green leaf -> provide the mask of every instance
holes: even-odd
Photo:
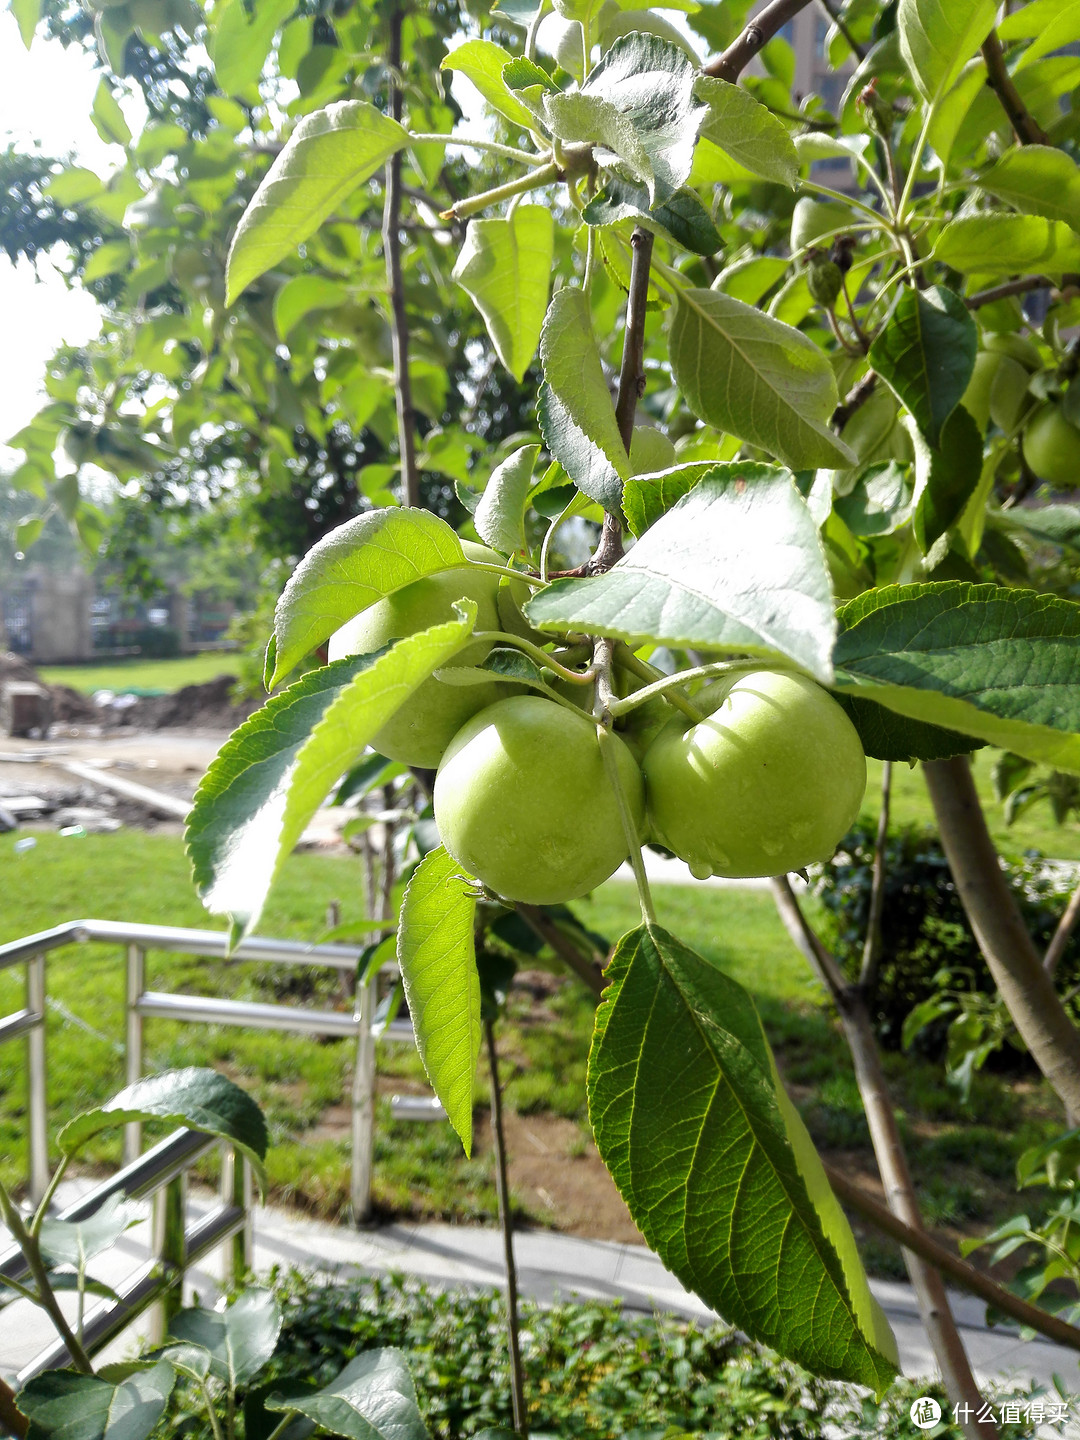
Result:
[[[722,292],[698,289],[676,290],[668,345],[675,381],[693,412],[709,424],[763,448],[794,469],[847,467],[856,463],[856,457],[829,429],[829,419],[839,399],[833,369],[823,352],[803,333]]]
[[[218,86],[227,95],[236,94],[255,84],[259,80],[275,34],[296,8],[296,0],[256,0],[255,4],[242,0],[220,0],[213,11],[208,48],[213,63]]]
[[[623,937],[605,974],[609,984],[597,1014],[588,1074],[589,1111],[597,1146],[642,1233],[670,1271],[731,1323],[817,1374],[862,1383],[881,1395],[897,1372],[896,1346],[887,1322],[869,1289],[847,1221],[830,1190],[812,1143],[778,1079],[771,1053],[750,996],[728,976],[662,929],[644,927]]]
[[[79,1222],[47,1217],[42,1223],[39,1236],[42,1251],[52,1264],[67,1264],[78,1268],[83,1267],[95,1256],[109,1249],[124,1232],[142,1218],[141,1206],[125,1201],[120,1193],[109,1196],[93,1215]]]
[[[252,1287],[243,1291],[225,1311],[194,1308],[180,1311],[171,1322],[169,1335],[179,1341],[205,1349],[210,1354],[210,1374],[224,1382],[232,1392],[247,1384],[273,1356],[282,1326],[282,1313],[278,1301],[270,1290]]]
[[[765,256],[757,256],[737,261],[726,267],[713,283],[713,288],[751,305],[757,305],[764,297],[786,274],[791,261],[781,257]]]
[[[933,259],[960,271],[988,276],[1033,273],[1059,274],[1080,268],[1080,237],[1065,223],[1035,216],[994,214],[963,217],[945,225],[934,248]]]
[[[693,93],[709,107],[700,130],[701,136],[715,144],[748,171],[793,189],[798,178],[800,160],[787,127],[745,89],[717,78],[704,76],[698,78]]]
[[[17,1395],[18,1407],[31,1423],[30,1435],[42,1440],[147,1440],[161,1418],[176,1380],[174,1369],[163,1359],[148,1369],[140,1370],[120,1381],[63,1370],[50,1370],[29,1380]]]
[[[104,142],[126,146],[131,142],[132,134],[108,80],[103,77],[100,81],[96,91],[91,111],[91,119],[98,134]]]
[[[41,11],[41,0],[11,0],[11,10],[17,22],[21,38],[26,49],[30,49]]]
[[[476,602],[462,600],[458,619],[406,636],[384,651],[342,659],[311,673],[268,702],[236,731],[212,763],[197,791],[187,823],[186,840],[196,886],[208,910],[231,916],[234,941],[254,928],[275,878],[314,814],[342,775],[358,762],[375,735],[428,676],[464,646],[475,620]]]
[[[907,407],[928,443],[935,448],[940,444],[942,426],[953,411],[970,382],[978,343],[978,328],[961,298],[941,285],[925,290],[905,288],[887,325],[874,340],[869,353],[870,363]]]
[[[607,572],[596,577],[558,580],[526,603],[526,617],[541,630],[579,629],[639,642],[648,637],[660,643],[739,653],[789,656],[825,684],[831,679],[830,655],[835,633],[831,588],[815,525],[789,474],[775,467],[743,462],[716,465]]]
[[[380,169],[388,158],[408,143],[408,133],[399,124],[366,102],[342,101],[303,117],[256,191],[233,236],[227,264],[227,303],[231,305],[247,285],[295,251],[360,184]],[[230,0],[240,6],[243,0]]]
[[[677,465],[662,471],[637,475],[626,482],[623,492],[623,508],[631,533],[638,538],[716,467],[716,461],[710,460]]]
[[[859,735],[860,741],[867,756],[878,759],[911,764],[921,761],[946,759],[982,748],[982,743],[968,736],[898,714],[875,702],[860,695],[837,692],[833,696],[849,716]]]
[[[993,0],[900,0],[897,13],[897,25],[903,59],[926,101],[935,102],[950,89],[966,63],[981,45],[993,26],[997,8]]]
[[[1007,150],[978,180],[980,187],[1024,212],[1063,222],[1075,229],[1080,229],[1080,170],[1073,159],[1060,149],[1041,145],[1023,145]]]
[[[481,1038],[480,991],[473,937],[477,884],[441,846],[426,855],[410,879],[403,897],[396,950],[405,997],[414,1026],[417,1047],[428,1078],[462,1143],[467,1156],[471,1154],[475,1076]]]
[[[470,221],[452,277],[469,294],[482,316],[498,357],[520,383],[536,353],[549,296],[554,252],[554,222],[550,211],[543,206],[521,205],[509,217]]]
[[[284,342],[299,322],[314,311],[335,309],[346,304],[349,298],[349,289],[343,282],[324,275],[306,274],[292,277],[279,289],[274,299],[274,325],[279,338]]]
[[[633,220],[653,230],[659,230],[693,253],[712,256],[722,247],[722,240],[707,209],[694,191],[685,187],[677,191],[666,200],[650,209],[648,191],[645,185],[613,173],[602,191],[591,200],[581,213],[588,225],[607,226],[623,220]]]
[[[891,533],[910,518],[912,506],[912,487],[908,478],[908,466],[889,460],[871,465],[861,472],[855,488],[845,496],[833,496],[832,507],[854,536],[882,535]]]
[[[630,474],[629,458],[621,438],[608,385],[594,337],[588,299],[581,289],[565,286],[553,295],[544,322],[539,346],[544,379],[540,392],[538,411],[541,434],[549,451],[583,493],[615,514],[619,512],[623,482]]]
[[[535,463],[540,451],[539,445],[525,445],[516,450],[492,472],[474,513],[474,525],[482,540],[502,554],[513,555],[525,549],[527,544],[524,528],[524,517]]]
[[[81,277],[84,284],[88,284],[92,281],[118,273],[127,269],[132,257],[130,243],[126,240],[106,242],[97,247],[83,268]]]
[[[1019,58],[1016,68],[1019,72],[1044,55],[1080,40],[1080,0],[1034,0],[1003,17],[998,28],[999,36],[1004,41],[1030,38],[1031,42]]]
[[[88,201],[102,194],[105,189],[104,183],[96,173],[89,169],[81,167],[72,167],[50,177],[42,187],[46,194],[61,206],[73,206]]]
[[[983,466],[982,437],[975,421],[963,406],[957,406],[941,428],[940,447],[929,447],[918,431],[912,436],[916,454],[916,485],[914,499],[913,531],[921,551],[927,556],[938,540],[958,521],[979,482]]]
[[[1057,545],[1075,549],[1080,548],[1080,505],[1061,504],[1042,506],[1033,509],[1018,506],[997,516],[998,521],[1011,527],[1017,526],[1035,536]]]
[[[313,1421],[319,1429],[330,1435],[344,1437],[348,1440],[430,1440],[417,1405],[415,1389],[405,1357],[399,1349],[387,1348],[363,1352],[355,1357],[332,1383],[313,1394],[309,1391],[291,1395],[270,1395],[265,1401],[266,1409],[280,1412],[295,1411]]]
[[[565,144],[591,144],[601,152],[596,158],[609,164],[617,160],[633,179],[644,185],[651,203],[658,199],[652,167],[648,154],[630,118],[624,114],[609,100],[583,90],[569,93],[548,94],[544,96],[544,107],[548,123],[554,136]],[[609,152],[613,160],[608,160],[603,151]]]
[[[884,705],[900,714],[959,732],[1062,770],[1080,771],[1080,604],[1031,591],[954,581],[886,587],[865,592],[840,610],[841,630],[834,653],[837,688]]]
[[[512,123],[528,130],[534,125],[534,115],[511,90],[503,77],[503,69],[513,58],[509,52],[490,40],[474,39],[463,43],[443,60],[441,68],[462,73],[494,109]]]
[[[104,1105],[78,1115],[62,1128],[57,1140],[62,1154],[73,1155],[90,1139],[105,1130],[135,1122],[161,1120],[224,1139],[241,1150],[261,1175],[268,1142],[265,1120],[257,1104],[241,1087],[212,1069],[195,1067],[163,1072],[126,1087]]]
[[[277,604],[275,614],[273,666],[268,665],[267,688],[272,688],[312,651],[327,640],[342,624],[376,601],[426,575],[468,563],[456,534],[446,522],[425,510],[390,507],[365,513],[333,530],[309,550],[289,580]]]

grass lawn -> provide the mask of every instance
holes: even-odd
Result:
[[[236,675],[240,672],[236,653],[227,652],[206,652],[166,659],[109,659],[96,664],[43,666],[38,673],[49,684],[65,684],[88,694],[103,688],[119,692],[130,690],[170,693],[188,685],[204,683],[223,674]]]
[[[873,1161],[848,1056],[815,982],[787,939],[764,892],[666,886],[655,895],[660,921],[722,966],[754,993],[786,1079],[818,1145],[869,1171]],[[344,1214],[348,1192],[348,1093],[351,1059],[349,1044],[274,1033],[147,1021],[147,1068],[210,1064],[226,1070],[251,1090],[267,1112],[271,1133],[269,1176],[275,1194],[328,1216]],[[1064,1127],[1042,1084],[991,1075],[977,1076],[967,1108],[943,1083],[939,1066],[890,1054],[886,1064],[929,1219],[954,1229],[979,1229],[1018,1208],[1011,1175],[1019,1150]],[[0,871],[8,880],[0,924],[0,942],[82,915],[197,926],[210,924],[193,892],[180,842],[174,837],[125,831],[78,840],[40,833],[36,848],[16,857],[11,836],[0,837]],[[79,1109],[103,1099],[122,1084],[123,962],[118,949],[74,946],[50,957],[48,1036],[53,1129]],[[571,981],[540,1002],[516,990],[499,1034],[510,1109],[522,1116],[562,1117],[575,1136],[565,1154],[580,1154],[588,1141],[584,1086],[593,1003],[582,987]],[[495,1214],[490,1158],[482,1152],[467,1160],[448,1126],[392,1122],[386,1093],[379,1101],[374,1196],[383,1213],[471,1220]],[[153,954],[147,969],[153,989],[333,1005],[338,981],[328,972],[305,972]],[[363,914],[357,866],[351,859],[298,855],[288,860],[261,927],[264,934],[317,940],[328,901],[339,900],[344,922]],[[11,1184],[24,1178],[24,1047],[15,1042],[0,1048],[0,1175]],[[612,882],[575,907],[586,924],[612,938],[638,922],[632,887]],[[420,1061],[410,1046],[383,1047],[378,1064],[384,1090],[422,1087]],[[0,1016],[22,1005],[22,967],[0,973]],[[870,1240],[875,1267],[896,1273],[897,1254]],[[91,1157],[101,1163],[118,1157],[119,1140],[104,1140]],[[522,1206],[536,1220],[552,1219],[536,1202]],[[479,1103],[487,1102],[482,1065]]]

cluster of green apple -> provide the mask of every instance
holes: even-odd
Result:
[[[580,671],[569,681],[561,665],[547,693],[495,678],[459,685],[433,675],[415,691],[372,742],[382,754],[416,768],[437,768],[432,805],[440,838],[452,856],[487,887],[507,900],[549,905],[578,897],[607,879],[628,856],[632,837],[654,840],[687,862],[695,877],[776,875],[828,857],[858,814],[866,782],[865,758],[857,733],[841,706],[815,682],[793,671],[734,669],[677,708],[660,691],[619,715],[615,729],[602,734],[591,712],[592,672]],[[452,603],[466,597],[476,602],[478,637],[455,656],[454,666],[482,667],[500,633],[508,642],[529,632],[519,606],[525,585],[467,564],[427,576],[373,604],[340,629],[329,643],[330,660],[371,651],[453,617]],[[504,565],[497,553],[465,541],[468,560]],[[628,691],[643,687],[641,678],[620,671],[615,678]]]
[[[1071,422],[1059,397],[1039,400],[1032,390],[1032,377],[1043,368],[1043,360],[1033,343],[1019,335],[990,333],[983,337],[983,348],[977,353],[972,378],[961,400],[983,432],[991,421],[1008,435],[1020,431],[1025,460],[1037,478],[1059,490],[1080,487],[1080,430]]]

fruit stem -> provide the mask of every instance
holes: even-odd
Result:
[[[471,569],[477,569],[523,582],[535,588],[542,588],[546,583],[542,578],[525,571],[518,570],[507,566],[502,566],[488,562],[471,560],[467,563]]]
[[[643,920],[650,927],[656,926],[657,920],[650,887],[643,860],[640,840],[620,778],[613,745],[616,738],[608,726],[598,720],[597,725],[598,736],[603,762],[615,794],[625,838],[627,843],[629,859],[634,873]]]
[[[574,684],[591,684],[595,678],[595,672],[591,669],[581,672],[567,668],[554,659],[550,654],[523,637],[506,632],[496,631],[478,631],[473,633],[473,639],[480,641],[512,645],[527,654],[539,664],[550,670],[560,678]]]
[[[618,642],[618,662],[634,675],[650,684],[658,680],[676,677],[667,677],[661,672],[638,657],[625,642]],[[704,717],[677,688],[663,693],[663,699],[696,723]]]
[[[800,666],[773,659],[766,663],[759,659],[747,659],[733,662],[716,662],[683,671],[650,684],[624,698],[615,700],[609,706],[610,714],[617,718],[657,695],[666,696],[666,692],[676,686],[698,678],[715,678],[726,674],[749,670],[779,670],[800,672]],[[677,707],[685,710],[696,722],[706,717],[703,713],[685,704]]]

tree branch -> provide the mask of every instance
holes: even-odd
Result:
[[[975,310],[1002,299],[1043,289],[1053,288],[1052,282],[1048,278],[1041,276],[1030,276],[1005,282],[978,292],[965,300],[968,309]]]
[[[854,414],[869,398],[875,388],[877,380],[876,372],[869,370],[848,393],[842,403],[835,409],[831,418],[831,427],[839,433]]]
[[[1067,946],[1073,931],[1080,918],[1080,883],[1074,890],[1044,956],[1043,965],[1048,974],[1053,974]]]
[[[502,1106],[502,1094],[493,1021],[488,1019],[483,1022],[491,1080],[491,1122],[496,1165],[496,1183],[499,1217],[504,1249],[504,1260],[507,1284],[507,1311],[512,1407],[515,1433],[527,1440],[527,1407],[519,1335],[518,1283],[512,1236],[513,1229]]]
[[[1006,65],[1001,42],[996,30],[992,28],[981,48],[987,71],[988,83],[995,92],[1003,107],[1021,145],[1028,144],[1049,145],[1049,138],[1028,110],[1018,90]]]
[[[908,1226],[887,1208],[841,1172],[826,1164],[824,1168],[831,1187],[839,1199],[863,1216],[872,1225],[921,1257],[969,1291],[1023,1324],[1053,1340],[1075,1350],[1080,1350],[1080,1330],[1060,1318],[1025,1301],[962,1258],[925,1231]]]
[[[786,23],[809,4],[812,0],[770,0],[746,26],[733,43],[718,57],[703,67],[705,74],[734,83],[743,70]]]
[[[942,841],[959,895],[980,948],[1015,1026],[1042,1072],[1064,1104],[1071,1125],[1080,1120],[1080,1033],[1073,1025],[1038,954],[1010,888],[988,830],[966,755],[951,759],[924,763],[923,769]]]
[[[892,763],[885,760],[882,770],[881,807],[875,844],[870,901],[859,983],[860,987],[867,996],[872,995],[876,987],[882,949],[882,919],[884,902],[885,856],[890,814]]]
[[[400,220],[402,189],[402,153],[399,149],[386,163],[382,236],[387,280],[391,305],[391,326],[397,420],[403,501],[407,506],[416,507],[420,505],[419,471],[416,463],[414,418],[409,363],[409,331],[401,263]],[[387,60],[390,116],[400,124],[403,108],[401,82],[403,10],[395,4],[390,12]]]
[[[552,948],[594,994],[598,998],[602,995],[605,983],[601,967],[594,961],[587,958],[545,913],[541,908],[518,901],[514,907],[533,931]]]
[[[0,1424],[17,1440],[25,1440],[29,1427],[29,1420],[18,1408],[14,1391],[0,1378]]]
[[[834,4],[832,0],[819,0],[821,7],[829,17],[859,62],[865,61],[867,50],[856,41],[850,29],[843,18],[839,7]]]

